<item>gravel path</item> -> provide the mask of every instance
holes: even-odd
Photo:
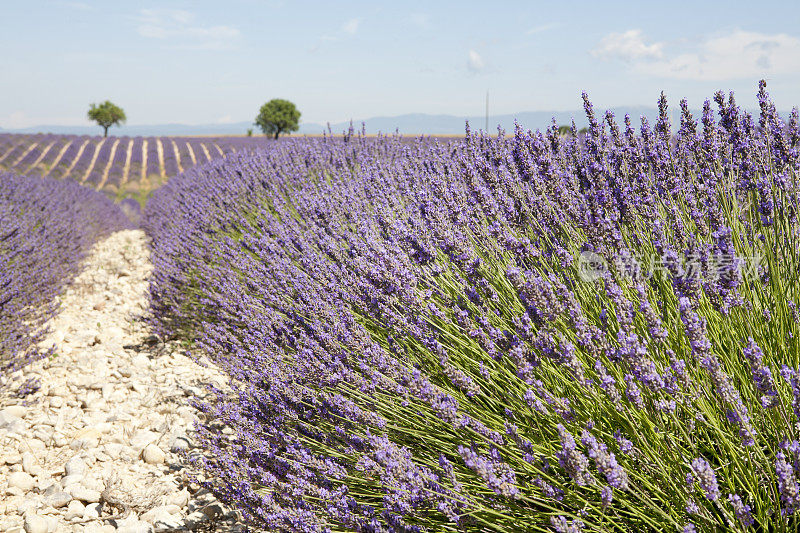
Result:
[[[198,452],[192,446],[192,429],[198,413],[190,404],[193,397],[203,396],[203,383],[226,384],[224,377],[205,359],[198,364],[151,334],[141,318],[146,308],[147,278],[151,270],[146,239],[142,230],[117,232],[95,247],[83,272],[61,298],[61,313],[51,322],[51,333],[42,347],[55,346],[55,354],[9,376],[0,377],[0,390],[15,390],[32,378],[39,380],[37,391],[22,398],[0,395],[0,533],[114,532],[188,531],[193,530],[239,531],[234,514],[226,511],[211,495],[191,481],[186,457]]]

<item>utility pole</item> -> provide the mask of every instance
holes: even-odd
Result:
[[[485,117],[485,130],[488,135],[489,117],[489,92],[487,88],[486,96]]]

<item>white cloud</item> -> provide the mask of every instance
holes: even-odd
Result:
[[[627,61],[658,58],[662,57],[663,53],[663,43],[645,44],[641,30],[635,29],[620,33],[611,33],[603,38],[594,49],[590,51],[591,55],[604,59],[618,58]]]
[[[337,32],[322,34],[313,45],[307,49],[309,52],[314,53],[318,51],[322,48],[323,44],[339,42],[356,34],[362,21],[362,18],[353,18],[344,22]]]
[[[800,72],[800,39],[786,34],[777,34],[771,35],[737,30],[729,34],[711,37],[704,40],[693,50],[644,65],[639,66],[640,70],[649,74],[670,78],[714,81],[784,74],[795,74]]]
[[[25,113],[21,111],[16,111],[5,117],[0,118],[0,127],[7,129],[11,129],[27,127],[33,125],[31,119],[29,119]]]
[[[60,1],[59,5],[72,9],[84,11],[92,9],[90,5],[84,2],[76,1]]]
[[[541,33],[553,29],[558,25],[551,23],[550,24],[546,24],[533,27],[526,32],[527,35],[531,35]]]
[[[426,13],[414,13],[409,16],[412,24],[420,28],[426,28],[430,27],[430,16]]]
[[[342,26],[342,31],[348,34],[353,35],[356,33],[360,24],[361,20],[360,18],[354,18],[345,22]]]
[[[232,117],[230,114],[226,114],[218,119],[216,123],[223,124],[229,124],[234,122]]]
[[[485,63],[483,59],[477,52],[473,50],[469,50],[467,62],[467,67],[469,71],[474,72],[479,72],[485,68]]]
[[[673,50],[664,42],[646,43],[641,30],[630,30],[624,33],[612,33],[603,38],[594,49],[590,51],[591,55],[604,59],[620,59],[631,64],[633,69],[645,74],[666,78],[707,81],[718,81],[784,74],[800,73],[800,38],[785,34],[765,34],[737,29],[729,33],[709,36],[679,50]]]
[[[162,9],[145,9],[140,11],[138,33],[144,37],[162,40],[175,40],[180,48],[201,49],[224,49],[231,48],[240,37],[240,32],[236,27],[222,25],[208,26],[195,23],[195,14],[184,10]]]

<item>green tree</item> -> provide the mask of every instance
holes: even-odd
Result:
[[[87,114],[89,119],[98,123],[104,130],[104,137],[107,137],[109,127],[126,122],[126,116],[123,110],[108,100],[100,104],[91,104],[90,109]]]
[[[273,135],[276,140],[282,132],[290,132],[299,130],[299,121],[301,114],[296,108],[293,103],[282,99],[273,99],[262,106],[258,115],[255,120],[255,125],[259,127],[265,135]]]
[[[558,127],[558,134],[561,135],[570,135],[571,133],[571,126],[566,125],[562,125]]]

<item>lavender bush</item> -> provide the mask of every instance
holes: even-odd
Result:
[[[469,133],[462,142],[353,137],[286,142],[271,151],[236,156],[192,170],[167,183],[147,204],[144,223],[153,240],[152,308],[161,332],[178,336],[195,352],[211,354],[231,376],[232,391],[203,406],[209,417],[198,430],[208,453],[198,464],[209,472],[207,485],[259,528],[296,531],[594,531],[795,530],[800,506],[800,378],[798,340],[798,172],[800,144],[797,109],[784,125],[761,84],[759,117],[753,117],[720,92],[705,104],[699,123],[682,100],[680,124],[673,130],[663,94],[658,122],[634,127],[627,115],[620,125],[609,112],[599,118],[584,95],[589,134],[560,136],[556,124],[543,133],[518,131],[494,138]]]
[[[0,173],[0,373],[16,370],[40,354],[35,345],[41,339],[44,323],[56,311],[54,299],[78,272],[81,261],[95,241],[113,231],[129,227],[130,223],[118,208],[102,194],[86,189],[71,181],[58,181],[53,179],[20,177],[9,173]]]

